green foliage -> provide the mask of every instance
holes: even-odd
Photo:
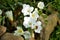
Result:
[[[55,0],[52,2],[52,6],[55,10],[60,11],[60,0]]]
[[[57,26],[51,35],[50,40],[60,40],[60,25],[57,25]]]
[[[11,9],[9,8],[13,9],[15,7],[13,7],[15,2],[12,0],[0,0],[0,9]]]

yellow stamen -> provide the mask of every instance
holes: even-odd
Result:
[[[32,15],[33,19],[35,16],[33,13]]]
[[[19,29],[18,32],[23,32],[23,30],[21,29]]]

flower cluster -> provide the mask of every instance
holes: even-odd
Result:
[[[30,28],[35,30],[35,32],[40,33],[41,28],[42,30],[41,23],[40,21],[37,21],[38,16],[39,17],[38,13],[38,9],[36,7],[35,9],[31,14],[30,12],[29,17],[24,17],[24,21],[23,24],[25,27],[26,28],[32,27]]]
[[[41,11],[44,7],[44,3],[43,2],[39,2],[37,6],[37,8],[35,8],[27,4],[23,4],[23,8],[21,12],[23,13],[24,17],[24,19],[23,24],[25,28],[32,28],[30,29],[37,33],[40,33],[42,29],[42,25],[41,27],[42,23],[43,22],[36,20],[40,17],[39,16],[38,12],[39,13],[38,7]],[[24,32],[22,28],[17,27],[17,29],[14,34],[17,35],[24,35],[25,38],[29,38],[27,37],[26,37],[28,33],[30,36],[30,32],[28,31]],[[28,15],[28,16],[27,17],[27,15]],[[25,36],[25,34],[26,34],[26,35]]]
[[[33,28],[36,33],[40,33],[41,29],[42,31],[41,23],[42,25],[41,21],[37,21],[37,20],[39,17],[38,12],[39,14],[38,9],[39,7],[41,9],[45,8],[44,7],[44,3],[43,2],[39,2],[37,6],[38,8],[36,8],[33,7],[29,5],[25,4],[23,4],[23,7],[22,12],[25,17],[24,18],[23,26],[24,24],[25,28],[29,28],[29,26],[32,30]],[[29,17],[26,17],[26,15],[29,15]],[[33,10],[34,10],[34,11],[33,12]]]
[[[44,2],[39,2],[37,6],[37,8],[35,8],[27,4],[23,4],[23,8],[21,12],[22,12],[25,17],[24,18],[23,24],[25,28],[31,28],[34,32],[39,33],[40,33],[40,32],[42,29],[41,23],[42,25],[41,21],[36,20],[39,18],[38,12],[39,13],[38,7],[41,11],[44,7]],[[24,29],[20,27],[17,27],[17,29],[14,34],[15,35],[20,36],[18,35],[22,35],[25,33],[25,34],[27,33],[22,30]],[[12,21],[13,21],[13,12],[11,11],[7,11],[5,12],[6,16],[6,18],[7,16],[9,20]],[[2,10],[0,10],[0,16],[2,14]],[[29,17],[27,16],[25,15],[29,15]],[[30,32],[26,32],[28,33]],[[26,35],[24,35],[24,36],[25,36]]]

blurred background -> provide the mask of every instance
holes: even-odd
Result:
[[[45,5],[45,8],[43,9],[43,13],[49,16],[50,15],[52,11],[50,11],[47,9],[49,5],[50,6],[54,9],[52,10],[54,10],[59,12],[58,17],[60,20],[60,0],[0,0],[0,8],[3,12],[0,18],[1,22],[0,20],[0,25],[6,26],[7,28],[7,32],[11,32],[11,33],[15,30],[17,29],[15,27],[18,25],[22,27],[23,25],[22,26],[23,22],[22,24],[24,16],[23,15],[21,12],[22,8],[22,4],[28,4],[34,7],[38,7],[35,5],[37,5],[39,1],[43,1]],[[48,40],[60,40],[60,26],[58,22],[57,21],[57,25],[54,30],[50,36],[50,39]],[[6,17],[5,12],[9,10],[12,10],[13,11],[13,15],[14,19],[13,21],[10,20]],[[23,26],[24,30],[27,30],[24,28]]]

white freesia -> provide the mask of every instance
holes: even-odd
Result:
[[[30,25],[28,25],[28,23],[30,19],[30,17],[24,17],[24,20],[23,24],[25,27],[26,28],[30,27]]]
[[[30,17],[24,17],[24,21],[29,21],[30,19]]]
[[[30,5],[24,4],[23,3],[23,8],[30,7]]]
[[[43,9],[44,7],[44,2],[39,2],[37,6],[39,9]]]
[[[0,16],[2,14],[2,10],[0,8]]]
[[[34,25],[35,21],[36,20],[34,20],[29,17],[24,17],[24,19],[23,26],[24,24],[25,28],[32,27]]]
[[[12,11],[8,11],[5,13],[6,15],[9,19],[9,20],[13,21],[13,15]]]
[[[31,38],[31,35],[29,31],[25,31],[23,37],[24,35],[25,39],[27,39]]]
[[[23,12],[24,16],[26,15],[30,15],[30,14],[33,10],[34,8],[29,5],[25,4],[23,4],[22,14]]]
[[[40,32],[42,29],[41,22],[39,21],[37,21],[33,28],[34,28],[36,33],[40,33]]]
[[[14,35],[19,36],[24,34],[24,32],[22,28],[21,27],[17,27],[17,29],[14,34]]]
[[[38,16],[39,17],[38,13],[38,9],[36,7],[34,12],[30,14],[30,17],[35,20],[37,20]]]

